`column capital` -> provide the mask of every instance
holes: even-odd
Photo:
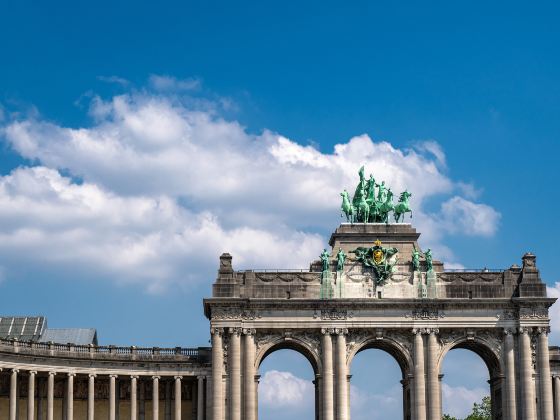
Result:
[[[178,380],[182,380],[183,378],[183,376],[177,375],[173,377],[175,378],[173,379]]]
[[[111,378],[116,378],[114,379],[118,378],[118,375],[116,374],[109,374],[108,377]]]
[[[202,380],[206,379],[206,376],[202,375],[198,375],[197,378],[198,380]]]
[[[336,335],[343,336],[348,334],[348,329],[346,328],[336,328],[334,331]]]
[[[224,333],[224,328],[220,328],[212,327],[211,330],[211,334],[213,335],[222,336]]]
[[[427,330],[426,328],[426,333],[430,335],[439,335],[439,328],[428,328]]]
[[[519,335],[520,334],[528,334],[532,333],[533,328],[532,327],[522,326],[518,328]]]
[[[94,373],[90,373],[89,372],[88,377],[92,378],[96,378],[97,376],[98,375]]]
[[[516,334],[516,329],[514,328],[504,328],[503,332],[505,336],[512,336]]]
[[[30,370],[28,373],[30,374],[28,375],[36,375],[37,373],[38,372],[34,370]]]
[[[548,326],[544,326],[546,327],[538,327],[537,330],[537,334],[540,335],[546,335],[550,334],[550,327]]]
[[[154,374],[151,378],[154,380],[158,380],[161,379],[161,376],[155,375]]]
[[[229,334],[232,335],[240,336],[242,332],[242,329],[239,327],[230,327],[228,330]]]
[[[139,379],[139,376],[137,375],[130,375],[130,379]]]
[[[67,375],[68,377],[72,377],[76,376],[76,373],[74,372],[68,372]]]
[[[50,376],[54,376],[58,373],[55,371],[49,371],[48,374]]]
[[[11,372],[16,374],[19,373],[19,369],[15,368],[14,368],[10,370],[12,371]]]
[[[252,336],[256,335],[256,329],[252,328],[243,328],[242,331],[244,335],[248,336]]]
[[[324,335],[330,335],[334,333],[335,332],[333,328],[321,328],[321,334]]]
[[[414,335],[419,335],[426,334],[428,331],[428,329],[424,328],[415,328],[411,330]]]

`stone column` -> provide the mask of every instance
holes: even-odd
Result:
[[[117,375],[112,374],[110,375],[109,376],[109,420],[115,420],[116,414],[116,379]]]
[[[159,419],[159,381],[160,377],[158,376],[152,376],[153,385],[152,402],[152,418],[155,419]]]
[[[526,327],[521,327],[519,330],[519,343],[521,367],[520,374],[522,385],[521,393],[522,409],[522,420],[536,420],[535,408],[535,387],[533,379],[533,369],[532,362],[530,328]]]
[[[555,375],[554,380],[554,398],[555,416],[555,420],[560,420],[560,377]]]
[[[136,420],[137,418],[137,384],[138,376],[134,376],[129,377],[131,378],[130,393],[130,419],[132,420]]]
[[[334,420],[334,411],[333,368],[332,345],[331,330],[327,329],[322,329],[322,360],[323,364],[322,381],[322,389],[323,393],[322,397],[323,407],[323,420]]]
[[[538,367],[540,383],[540,395],[539,399],[542,410],[542,420],[554,420],[552,386],[552,381],[550,369],[548,334],[550,330],[549,327],[540,327],[538,331],[537,365]]]
[[[138,419],[141,420],[145,420],[145,408],[146,394],[145,396],[146,388],[146,381],[144,380],[140,380],[139,387],[139,400],[138,415]]]
[[[94,415],[95,393],[95,382],[96,374],[89,374],[88,377],[88,390],[87,413],[87,420],[94,420]]]
[[[29,371],[28,385],[27,418],[29,420],[34,420],[35,414],[35,379],[36,371]]]
[[[515,365],[514,343],[514,339],[513,337],[514,331],[510,329],[506,329],[504,332],[505,336],[505,373],[506,385],[505,394],[506,398],[505,405],[506,415],[509,420],[517,420],[516,388]]]
[[[442,416],[439,383],[439,373],[438,364],[439,346],[437,336],[439,333],[439,329],[432,329],[429,331],[428,342],[427,372],[428,402],[428,416],[429,420],[441,420]]]
[[[346,335],[349,331],[346,329],[337,329],[336,355],[337,397],[337,420],[347,420],[348,401],[347,384],[348,380],[347,376],[346,359]]]
[[[66,416],[66,420],[73,420],[73,397],[74,379],[75,373],[68,373],[67,376],[67,403],[66,410],[67,414]]]
[[[17,412],[17,377],[19,370],[17,369],[12,369],[11,377],[10,382],[10,386],[9,409],[9,420],[16,420]]]
[[[197,420],[204,420],[204,376],[198,376],[197,378],[198,382],[197,389]]]
[[[229,367],[230,389],[230,405],[231,409],[230,420],[241,420],[241,368],[240,335],[241,331],[240,328],[230,328],[229,331],[230,335],[230,339],[228,351],[229,355]]]
[[[223,383],[222,385],[223,377],[223,344],[222,342],[223,328],[213,328],[211,332],[212,334],[212,420],[223,420]]]
[[[48,374],[47,391],[47,420],[54,420],[54,377],[56,373],[52,371],[51,370]]]
[[[256,414],[257,410],[256,401],[255,374],[255,339],[254,339],[256,332],[254,329],[243,329],[244,337],[244,355],[243,359],[244,363],[244,376],[243,374],[244,382],[244,414],[243,416],[244,420],[256,420]]]
[[[421,329],[413,329],[414,339],[414,389],[415,417],[416,420],[425,420],[426,418],[425,378],[424,357],[424,342]]]
[[[182,376],[175,376],[174,378],[175,382],[174,391],[174,420],[181,420],[181,404],[182,400],[181,389],[181,384]]]

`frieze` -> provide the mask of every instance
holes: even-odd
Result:
[[[343,320],[350,319],[354,317],[354,313],[345,309],[341,310],[339,309],[334,308],[330,309],[315,310],[313,316],[314,320],[319,318],[323,320]]]
[[[515,310],[511,309],[513,310],[505,310],[497,314],[496,317],[499,320],[515,320],[519,319],[519,313]]]
[[[236,320],[240,319],[245,320],[253,320],[262,318],[259,313],[254,310],[248,310],[240,308],[223,308],[217,307],[212,310],[212,320]]]
[[[404,316],[406,318],[410,318],[414,320],[436,320],[445,318],[445,313],[437,308],[425,308],[421,308],[412,310],[412,312],[405,313]]]
[[[544,307],[539,307],[535,306],[533,307],[524,307],[520,308],[519,315],[519,319],[548,319],[548,309]]]

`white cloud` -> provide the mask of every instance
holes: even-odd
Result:
[[[414,145],[417,150],[422,152],[426,152],[430,154],[435,158],[437,163],[443,168],[447,166],[445,153],[441,147],[436,141],[432,140],[425,140],[427,141],[417,142]]]
[[[162,91],[189,91],[198,89],[201,87],[201,83],[199,79],[193,78],[182,79],[178,79],[174,77],[166,75],[151,75],[149,79],[150,84],[155,90]]]
[[[114,75],[111,76],[98,76],[97,79],[104,82],[109,83],[121,85],[123,87],[127,87],[130,83],[128,80],[118,76]]]
[[[468,388],[460,386],[458,387],[454,387],[442,382],[443,413],[449,414],[454,417],[463,418],[470,414],[474,403],[480,403],[484,396],[488,395],[488,390],[483,388]]]
[[[172,283],[200,280],[200,273],[210,274],[215,270],[220,252],[232,251],[237,266],[278,267],[284,265],[285,250],[289,249],[293,266],[305,267],[322,245],[320,236],[291,230],[264,230],[247,227],[223,228],[216,217],[207,212],[195,213],[185,209],[167,197],[118,196],[96,185],[87,183],[77,184],[62,176],[55,170],[42,167],[18,169],[0,179],[0,261],[8,270],[17,271],[19,265],[63,265],[75,273],[113,277],[121,281],[144,284],[152,291],[160,290]]]
[[[442,204],[441,211],[441,222],[442,226],[452,233],[459,233],[469,235],[490,236],[494,235],[498,227],[501,216],[498,212],[488,205],[475,203],[458,196],[454,196]]]
[[[264,405],[272,408],[295,407],[301,406],[308,403],[310,398],[314,398],[315,391],[312,382],[298,377],[289,372],[271,370],[264,373],[259,385],[259,399]]]
[[[352,419],[357,420],[382,420],[388,418],[395,418],[402,417],[402,386],[396,385],[386,389],[382,393],[374,392],[370,392],[366,389],[359,388],[354,385],[350,385],[350,398]]]
[[[374,141],[365,134],[336,145],[328,154],[267,130],[257,135],[248,133],[239,122],[221,119],[215,112],[196,109],[165,94],[131,93],[104,100],[94,96],[89,110],[95,120],[90,127],[68,128],[34,117],[8,121],[0,130],[0,134],[21,156],[41,163],[38,169],[21,169],[2,181],[14,191],[9,199],[25,201],[28,208],[42,208],[44,214],[64,214],[64,217],[46,219],[40,214],[17,218],[21,232],[27,234],[27,247],[48,242],[38,233],[56,229],[58,239],[72,231],[72,252],[63,252],[65,262],[89,253],[98,269],[115,270],[126,278],[144,278],[155,275],[158,287],[169,282],[189,282],[182,271],[190,260],[189,273],[213,270],[218,253],[226,249],[234,254],[236,265],[253,263],[257,266],[304,266],[319,253],[326,238],[309,232],[329,233],[340,221],[340,191],[346,188],[353,193],[359,166],[366,164],[366,174],[373,173],[377,181],[385,180],[396,194],[406,189],[412,191],[413,223],[422,234],[423,243],[434,248],[435,257],[457,265],[452,251],[444,245],[446,233],[490,236],[497,228],[499,214],[489,206],[457,196],[443,202],[440,211],[433,214],[423,209],[425,201],[447,196],[460,187],[439,169],[446,160],[441,147],[432,141],[423,144],[425,153],[398,149],[385,141]],[[164,76],[152,76],[151,83],[170,90],[180,81]],[[212,255],[211,263],[204,258],[190,259],[198,247]],[[62,170],[71,177],[84,180],[84,184],[77,184],[57,173]],[[13,185],[19,178],[26,178],[31,190],[24,189],[22,182]],[[31,260],[40,254],[18,249]],[[135,219],[138,205],[148,214]],[[86,205],[93,195],[101,207]],[[291,249],[290,258],[286,258],[285,249]],[[35,194],[47,194],[45,200]]]

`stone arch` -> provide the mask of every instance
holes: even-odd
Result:
[[[321,371],[321,361],[318,353],[318,349],[314,349],[312,344],[306,342],[304,339],[296,337],[290,337],[278,336],[272,338],[264,344],[262,346],[257,352],[255,360],[255,368],[258,370],[266,357],[271,354],[279,350],[285,350],[283,349],[293,350],[302,355],[310,362],[315,375],[318,375]]]
[[[361,340],[353,345],[350,350],[347,359],[347,365],[350,370],[350,368],[353,360],[356,355],[361,352],[368,349],[377,349],[385,351],[395,359],[401,370],[403,379],[413,372],[413,361],[409,350],[398,341],[392,338],[385,338],[380,339],[374,336],[370,336]]]
[[[492,407],[492,420],[503,419],[503,402],[504,372],[501,355],[502,340],[491,334],[486,334],[486,337],[472,337],[464,336],[458,337],[448,342],[444,346],[439,356],[438,365],[438,372],[441,373],[442,362],[449,351],[453,349],[466,349],[471,351],[478,355],[484,362],[488,370],[489,375],[490,395]]]
[[[443,360],[449,351],[457,348],[470,350],[479,356],[484,362],[488,369],[490,378],[500,377],[503,373],[503,368],[499,352],[499,348],[496,348],[501,344],[493,343],[486,339],[478,337],[471,337],[463,336],[454,339],[444,345],[439,357],[438,364],[438,371],[440,371]]]

